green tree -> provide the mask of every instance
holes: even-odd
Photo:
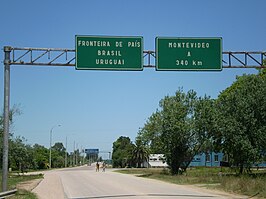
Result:
[[[3,151],[3,140],[4,124],[4,117],[2,113],[0,116],[0,160],[2,163]],[[16,116],[21,114],[22,113],[19,107],[19,105],[14,105],[11,109],[9,115],[9,123],[10,127],[12,127],[13,122],[13,118]],[[13,135],[10,131],[9,133],[9,137],[10,141]],[[0,164],[0,168],[2,168],[2,164]],[[11,128],[10,129],[11,132]],[[9,156],[10,158],[10,155]]]
[[[47,169],[48,167],[49,161],[48,156],[49,158],[49,149],[45,148],[45,147],[38,144],[34,144],[36,145],[33,145],[34,160],[36,167],[36,169]]]
[[[23,142],[27,141],[22,137],[16,137],[16,138],[10,141],[10,154],[9,152],[10,165],[14,170],[18,170],[22,172],[23,172],[28,169],[33,168],[34,168],[33,153],[32,147],[29,145],[27,145]]]
[[[146,161],[147,162],[149,158],[149,150],[140,139],[136,139],[136,142],[133,148],[132,152],[133,160],[136,164],[139,169],[142,165],[142,163]]]
[[[219,145],[215,145],[214,140],[214,132],[215,134],[217,127],[217,123],[220,121],[217,121],[217,117],[216,100],[212,99],[209,97],[205,95],[204,97],[199,97],[195,107],[195,114],[194,118],[195,122],[195,130],[197,133],[197,140],[198,144],[196,152],[199,153],[199,152],[210,153],[213,151],[217,151],[216,152],[220,151]]]
[[[215,127],[215,118],[216,113],[215,108],[215,101],[206,96],[198,98],[195,91],[191,90],[186,93],[181,89],[179,89],[174,96],[167,96],[162,100],[160,102],[160,110],[157,110],[148,120],[138,134],[137,139],[140,139],[145,145],[149,146],[151,153],[161,153],[165,154],[166,160],[171,170],[172,174],[180,173],[180,169],[185,170],[192,160],[194,156],[198,153],[212,150],[213,148],[212,132]]]
[[[219,128],[217,129],[216,140],[218,144],[222,147],[224,153],[228,154],[231,163],[239,168],[239,172],[243,173],[244,168],[250,169],[248,168],[255,162],[259,161],[266,149],[266,94],[266,77],[265,73],[260,73],[257,75],[244,75],[240,77],[228,88],[220,94],[217,103],[217,107],[219,114],[219,120],[218,124]]]
[[[65,157],[57,155],[54,155],[53,157],[53,161],[52,162],[53,168],[63,168],[65,164]]]
[[[143,144],[149,148],[149,152],[152,154],[159,154],[164,153],[164,149],[161,138],[162,130],[162,121],[161,112],[159,111],[157,111],[151,115],[148,119],[143,128],[141,128],[136,139],[137,140],[141,140]]]
[[[197,99],[196,92],[192,90],[188,91],[188,93],[184,93],[180,88],[173,97],[167,96],[160,102],[162,121],[162,134],[161,136],[165,154],[166,160],[168,164],[173,175],[178,174],[181,168],[186,169],[188,162],[190,162],[193,156],[194,148],[197,143],[195,135],[196,134],[194,126],[194,116],[195,106]]]
[[[56,143],[52,146],[52,167],[55,168],[60,168],[64,167],[65,163],[65,152],[66,150],[63,144],[63,143],[58,142]],[[79,153],[77,152],[79,151],[76,151],[77,155],[77,157],[76,155],[77,160],[79,159],[77,158]]]
[[[55,146],[52,146],[52,150],[56,151],[60,156],[64,156],[65,155],[66,149],[63,144],[64,143],[58,142],[53,145]]]
[[[113,167],[121,167],[121,168],[132,165],[132,151],[134,146],[131,141],[129,137],[120,136],[113,144],[112,161],[113,159]]]

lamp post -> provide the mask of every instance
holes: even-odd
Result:
[[[60,125],[56,125],[51,128],[50,133],[50,150],[49,161],[49,165],[51,169],[52,167],[52,163],[51,156],[52,156],[51,152],[52,138],[52,132],[55,127],[59,127],[62,125],[58,124]]]
[[[73,158],[71,158],[71,151],[69,154],[69,158],[68,156],[68,152],[67,151],[69,142],[70,144],[69,140],[69,136],[72,136],[76,134],[71,133],[73,134],[70,134],[66,135],[65,146],[65,167],[67,167],[73,164],[72,163]],[[69,165],[68,163],[69,160]],[[74,147],[75,149],[75,146]]]
[[[66,137],[66,144],[65,157],[65,169],[67,166],[67,135]]]

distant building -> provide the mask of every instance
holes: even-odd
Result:
[[[149,156],[149,160],[148,162],[144,162],[144,165],[143,166],[147,168],[163,168],[168,166],[166,162],[165,163],[165,159],[164,154],[150,154]]]
[[[223,153],[217,153],[211,152],[213,153],[206,153],[208,154],[202,153],[194,156],[194,157],[189,166],[192,167],[203,166],[216,167],[220,166],[220,162],[223,161],[228,161],[223,159]],[[145,162],[143,166],[147,168],[156,167],[154,168],[166,167],[168,166],[165,160],[164,154],[150,154],[148,162]]]
[[[219,153],[211,152],[209,153],[202,153],[195,155],[189,166],[192,167],[201,166],[214,167],[218,167],[220,166],[220,162],[223,161],[227,162],[228,160],[224,154],[220,152]]]
[[[222,152],[217,152],[219,153],[213,152],[209,152],[211,153],[200,153],[194,156],[193,159],[189,165],[189,167],[200,167],[204,166],[209,167],[220,167],[222,161],[222,164],[228,163],[228,156],[223,154]],[[143,166],[147,168],[159,168],[168,167],[168,166],[165,160],[164,154],[150,154],[148,162],[144,162]],[[258,164],[254,164],[254,167],[258,166],[259,167],[266,167],[266,162]]]

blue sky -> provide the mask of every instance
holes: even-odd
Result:
[[[232,84],[236,76],[246,73],[257,73],[256,69],[225,69],[221,72],[165,72],[157,71],[153,68],[146,68],[140,72],[94,71],[77,71],[71,67],[49,67],[11,66],[11,106],[18,103],[23,114],[15,118],[15,122],[11,130],[17,136],[24,136],[29,144],[37,143],[49,147],[49,131],[54,125],[61,124],[61,126],[53,129],[53,142],[64,142],[68,137],[68,151],[73,150],[74,142],[80,147],[87,148],[98,148],[103,151],[111,151],[113,142],[120,136],[129,136],[133,141],[140,127],[142,127],[149,116],[158,108],[159,101],[166,95],[173,95],[178,88],[182,86],[185,91],[193,89],[201,96],[206,94],[216,98],[220,92]],[[2,21],[0,31],[0,44],[1,48],[6,45],[18,47],[64,48],[75,49],[75,35],[136,36],[144,36],[144,50],[155,50],[155,40],[156,36],[171,37],[223,37],[223,51],[266,51],[266,36],[265,13],[266,1],[262,0],[226,0],[222,1],[204,0],[200,1],[194,0],[160,0],[146,1],[136,0],[132,1],[118,0],[107,1],[99,0],[60,0],[54,1],[50,0],[42,1],[31,0],[23,1],[17,0],[9,1],[5,0],[0,2]],[[0,108],[3,109],[3,67],[0,71],[1,82],[0,80]],[[1,60],[5,57],[2,49],[0,53]]]

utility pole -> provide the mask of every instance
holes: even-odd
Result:
[[[10,104],[10,59],[11,47],[7,46],[5,46],[4,49],[5,56],[4,63],[4,123],[3,142],[3,155],[2,174],[2,191],[7,191],[8,167],[8,151],[9,145],[8,141],[9,137],[9,132]]]
[[[66,137],[66,147],[65,151],[66,149],[65,154],[65,169],[67,166],[67,135]]]
[[[73,166],[75,166],[75,142],[74,140],[74,144],[73,157]]]
[[[52,150],[51,148],[52,146],[52,133],[54,128],[58,126],[58,127],[62,126],[60,124],[58,125],[56,125],[51,128],[50,133],[50,142],[49,157],[49,164],[50,168],[49,166],[50,170],[52,167],[52,152],[51,154]]]

